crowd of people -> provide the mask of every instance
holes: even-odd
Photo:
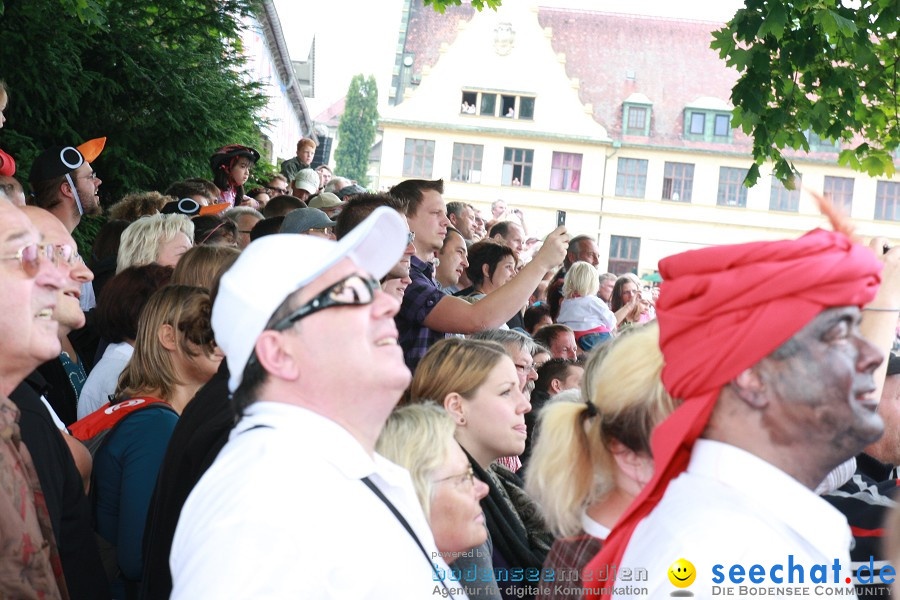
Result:
[[[662,288],[647,286],[633,274],[601,273],[595,238],[557,228],[542,239],[529,235],[523,213],[498,200],[487,217],[467,202],[445,202],[442,180],[407,180],[374,194],[314,163],[315,142],[304,138],[279,173],[257,188],[246,189],[259,153],[245,146],[228,145],[211,155],[212,177],[174,182],[167,190],[129,194],[111,207],[89,258],[80,257],[71,234],[84,214],[99,214],[99,177],[91,165],[103,150],[104,140],[46,149],[31,165],[27,198],[5,182],[0,200],[2,328],[0,360],[0,598],[500,598],[665,597],[673,588],[665,573],[679,556],[696,564],[696,595],[709,596],[712,564],[768,564],[786,557],[808,566],[838,562],[834,587],[846,586],[872,558],[876,577],[899,557],[877,543],[898,487],[894,467],[900,460],[900,360],[890,355],[900,311],[900,252],[875,239],[867,249],[843,233],[816,230],[796,240],[717,247],[675,255],[661,261]],[[631,587],[608,575],[610,566],[651,574]]]

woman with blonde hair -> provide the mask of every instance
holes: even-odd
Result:
[[[466,456],[454,438],[455,423],[446,411],[431,402],[398,407],[389,417],[376,444],[377,452],[409,471],[418,498],[432,531],[437,549],[448,564],[454,563],[462,554],[474,549],[478,552],[487,539],[483,513],[479,502],[488,492],[488,486],[474,477],[474,473]],[[479,578],[475,581],[462,581],[470,598],[500,595],[495,581],[486,582]]]
[[[169,285],[158,290],[148,301],[139,318],[134,353],[119,379],[113,404],[134,407],[141,401],[146,407],[129,413],[115,424],[96,450],[94,457],[94,518],[116,598],[125,597],[136,589],[142,570],[141,546],[150,499],[169,439],[181,413],[199,389],[216,372],[222,357],[215,347],[210,321],[211,307],[208,291],[196,287]],[[96,412],[83,421],[94,418]]]
[[[653,428],[674,410],[675,404],[663,387],[660,379],[663,361],[659,345],[659,329],[655,322],[625,333],[595,352],[587,362],[582,387],[583,402],[558,401],[547,404],[540,414],[540,433],[533,448],[525,489],[542,505],[546,521],[554,534],[561,537],[554,544],[544,565],[558,571],[571,569],[578,573],[587,562],[595,556],[616,521],[653,475],[653,462],[650,449],[650,439]],[[541,598],[569,598],[565,595],[550,594]]]
[[[165,266],[175,267],[183,254],[193,246],[194,226],[187,216],[179,214],[157,214],[139,218],[123,231],[117,257],[116,274],[128,267],[155,263]]]
[[[527,431],[524,415],[532,408],[522,389],[515,365],[503,347],[495,342],[456,338],[447,338],[433,345],[419,363],[410,386],[409,396],[411,402],[434,400],[443,406],[456,423],[455,438],[465,452],[476,478],[488,485],[489,493],[481,501],[493,551],[484,553],[492,558],[492,564],[475,563],[479,571],[490,569],[541,568],[553,539],[546,528],[537,505],[524,492],[522,480],[514,473],[495,462],[502,457],[519,456],[524,450]],[[519,589],[506,589],[505,595],[527,594],[526,586]],[[461,568],[471,566],[479,559],[474,558],[456,564]]]
[[[610,338],[617,327],[616,317],[602,299],[597,296],[600,286],[599,273],[592,264],[582,261],[577,261],[570,266],[566,273],[562,290],[563,299],[556,323],[569,326],[573,330],[578,346],[584,351],[589,351]]]

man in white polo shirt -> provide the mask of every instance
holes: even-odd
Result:
[[[308,236],[274,235],[252,242],[221,280],[211,316],[217,342],[226,355],[230,373],[229,386],[242,417],[216,460],[191,493],[180,516],[169,559],[174,583],[172,598],[427,598],[435,591],[434,569],[447,569],[438,553],[407,472],[373,452],[384,422],[410,381],[393,321],[399,303],[382,291],[377,281],[402,257],[408,230],[401,216],[389,208],[380,208],[339,242]]]

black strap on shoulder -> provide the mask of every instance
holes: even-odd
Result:
[[[389,509],[413,539],[428,562],[435,576],[449,593],[443,576],[439,574],[436,567],[432,561],[423,545],[409,523],[405,518],[393,504],[373,482],[367,477],[363,477],[361,480]]]

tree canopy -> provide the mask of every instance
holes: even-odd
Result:
[[[431,6],[436,11],[443,14],[448,6],[458,6],[462,4],[462,0],[422,0],[425,6]],[[502,0],[471,0],[471,5],[479,11],[481,11],[486,7],[494,10],[501,5]]]
[[[141,189],[165,189],[171,182],[192,176],[210,177],[208,158],[216,148],[229,143],[259,144],[260,109],[266,103],[257,85],[240,74],[243,63],[239,38],[242,20],[253,12],[256,0],[155,0],[151,3],[113,0],[0,0],[0,66],[9,90],[6,126],[0,131],[0,145],[15,156],[20,166],[16,176],[25,181],[34,156],[50,145],[78,144],[94,137],[107,136],[107,147],[94,165],[104,182],[100,190],[105,202],[117,200],[125,192]]]
[[[759,178],[759,166],[767,160],[773,160],[775,175],[783,181],[789,180],[795,170],[782,151],[789,149],[809,151],[810,131],[821,138],[841,142],[840,163],[873,176],[894,173],[894,156],[900,142],[900,118],[898,114],[898,79],[900,4],[897,0],[862,0],[858,9],[847,6],[840,0],[746,0],[745,4],[725,26],[713,34],[712,48],[741,74],[730,97],[735,108],[732,125],[753,136],[753,165],[747,178],[747,185],[751,185]]]
[[[343,176],[357,181],[363,186],[367,185],[367,175],[369,155],[375,139],[378,119],[377,104],[377,88],[374,76],[366,78],[361,73],[352,78],[346,97],[345,109],[341,117],[338,129],[338,145],[335,152],[336,172]]]

